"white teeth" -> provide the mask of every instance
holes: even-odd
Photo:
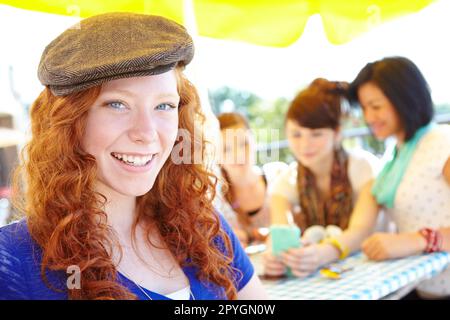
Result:
[[[153,157],[153,155],[141,157],[137,156],[128,155],[124,154],[112,153],[113,156],[118,159],[123,161],[130,165],[137,166],[143,166],[147,164]]]

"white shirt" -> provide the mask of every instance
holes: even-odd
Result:
[[[425,135],[419,142],[397,191],[393,208],[386,210],[395,222],[399,232],[415,232],[424,227],[434,228],[450,227],[450,187],[443,175],[443,168],[450,155],[450,125],[438,125]],[[434,296],[450,295],[450,267],[443,273],[429,280],[422,282],[418,287],[418,291],[425,295]]]
[[[184,288],[166,295],[166,297],[167,297],[173,300],[190,300],[190,296],[191,292],[190,290],[190,286],[188,286]]]
[[[360,148],[356,148],[349,151],[347,151],[349,157],[348,168],[348,173],[350,182],[353,192],[353,201],[355,203],[363,186],[368,182],[374,179],[381,169],[381,162],[376,156],[369,152]],[[280,174],[269,191],[271,195],[279,195],[286,198],[292,207],[296,212],[300,212],[298,190],[296,185],[297,181],[297,162],[295,161],[290,164],[287,170],[286,170]],[[390,232],[393,228],[390,219],[387,218],[383,210],[379,211],[375,226],[373,231],[380,232]]]
[[[359,193],[363,186],[377,175],[380,167],[380,162],[378,158],[372,154],[362,149],[355,149],[348,152],[349,157],[348,168],[348,172],[350,183],[352,187],[354,198],[356,200]],[[299,205],[299,200],[297,186],[297,161],[291,163],[287,169],[280,174],[269,191],[271,195],[280,195],[288,199],[289,203],[293,206]]]

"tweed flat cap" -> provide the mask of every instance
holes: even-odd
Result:
[[[60,96],[83,90],[115,79],[160,74],[173,69],[177,64],[186,65],[192,60],[194,53],[194,48],[192,40],[184,27],[170,20],[159,16],[129,13],[106,13],[81,20],[79,24],[66,30],[49,44],[45,49],[42,55],[38,70],[38,78],[42,84],[49,87],[54,95]]]

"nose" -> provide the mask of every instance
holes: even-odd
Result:
[[[157,133],[156,126],[154,118],[149,110],[143,110],[137,113],[136,114],[132,122],[131,127],[129,131],[129,136],[132,141],[137,143],[148,144],[154,142],[157,138]]]

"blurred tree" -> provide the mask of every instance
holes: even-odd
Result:
[[[274,101],[263,100],[253,93],[234,89],[229,87],[222,87],[216,90],[210,90],[209,93],[210,102],[214,113],[217,115],[223,112],[238,112],[246,116],[255,135],[256,139],[262,150],[258,152],[257,163],[260,165],[270,161],[282,161],[287,162],[291,161],[289,157],[291,152],[286,148],[273,148],[268,151],[266,145],[270,143],[276,144],[285,139],[284,128],[284,118],[288,105],[288,100],[285,98],[279,98]]]
[[[262,100],[259,97],[252,93],[245,91],[238,90],[225,86],[214,90],[209,90],[209,98],[212,109],[214,114],[218,115],[219,113],[236,111],[241,113],[248,117],[249,117],[248,107]]]

